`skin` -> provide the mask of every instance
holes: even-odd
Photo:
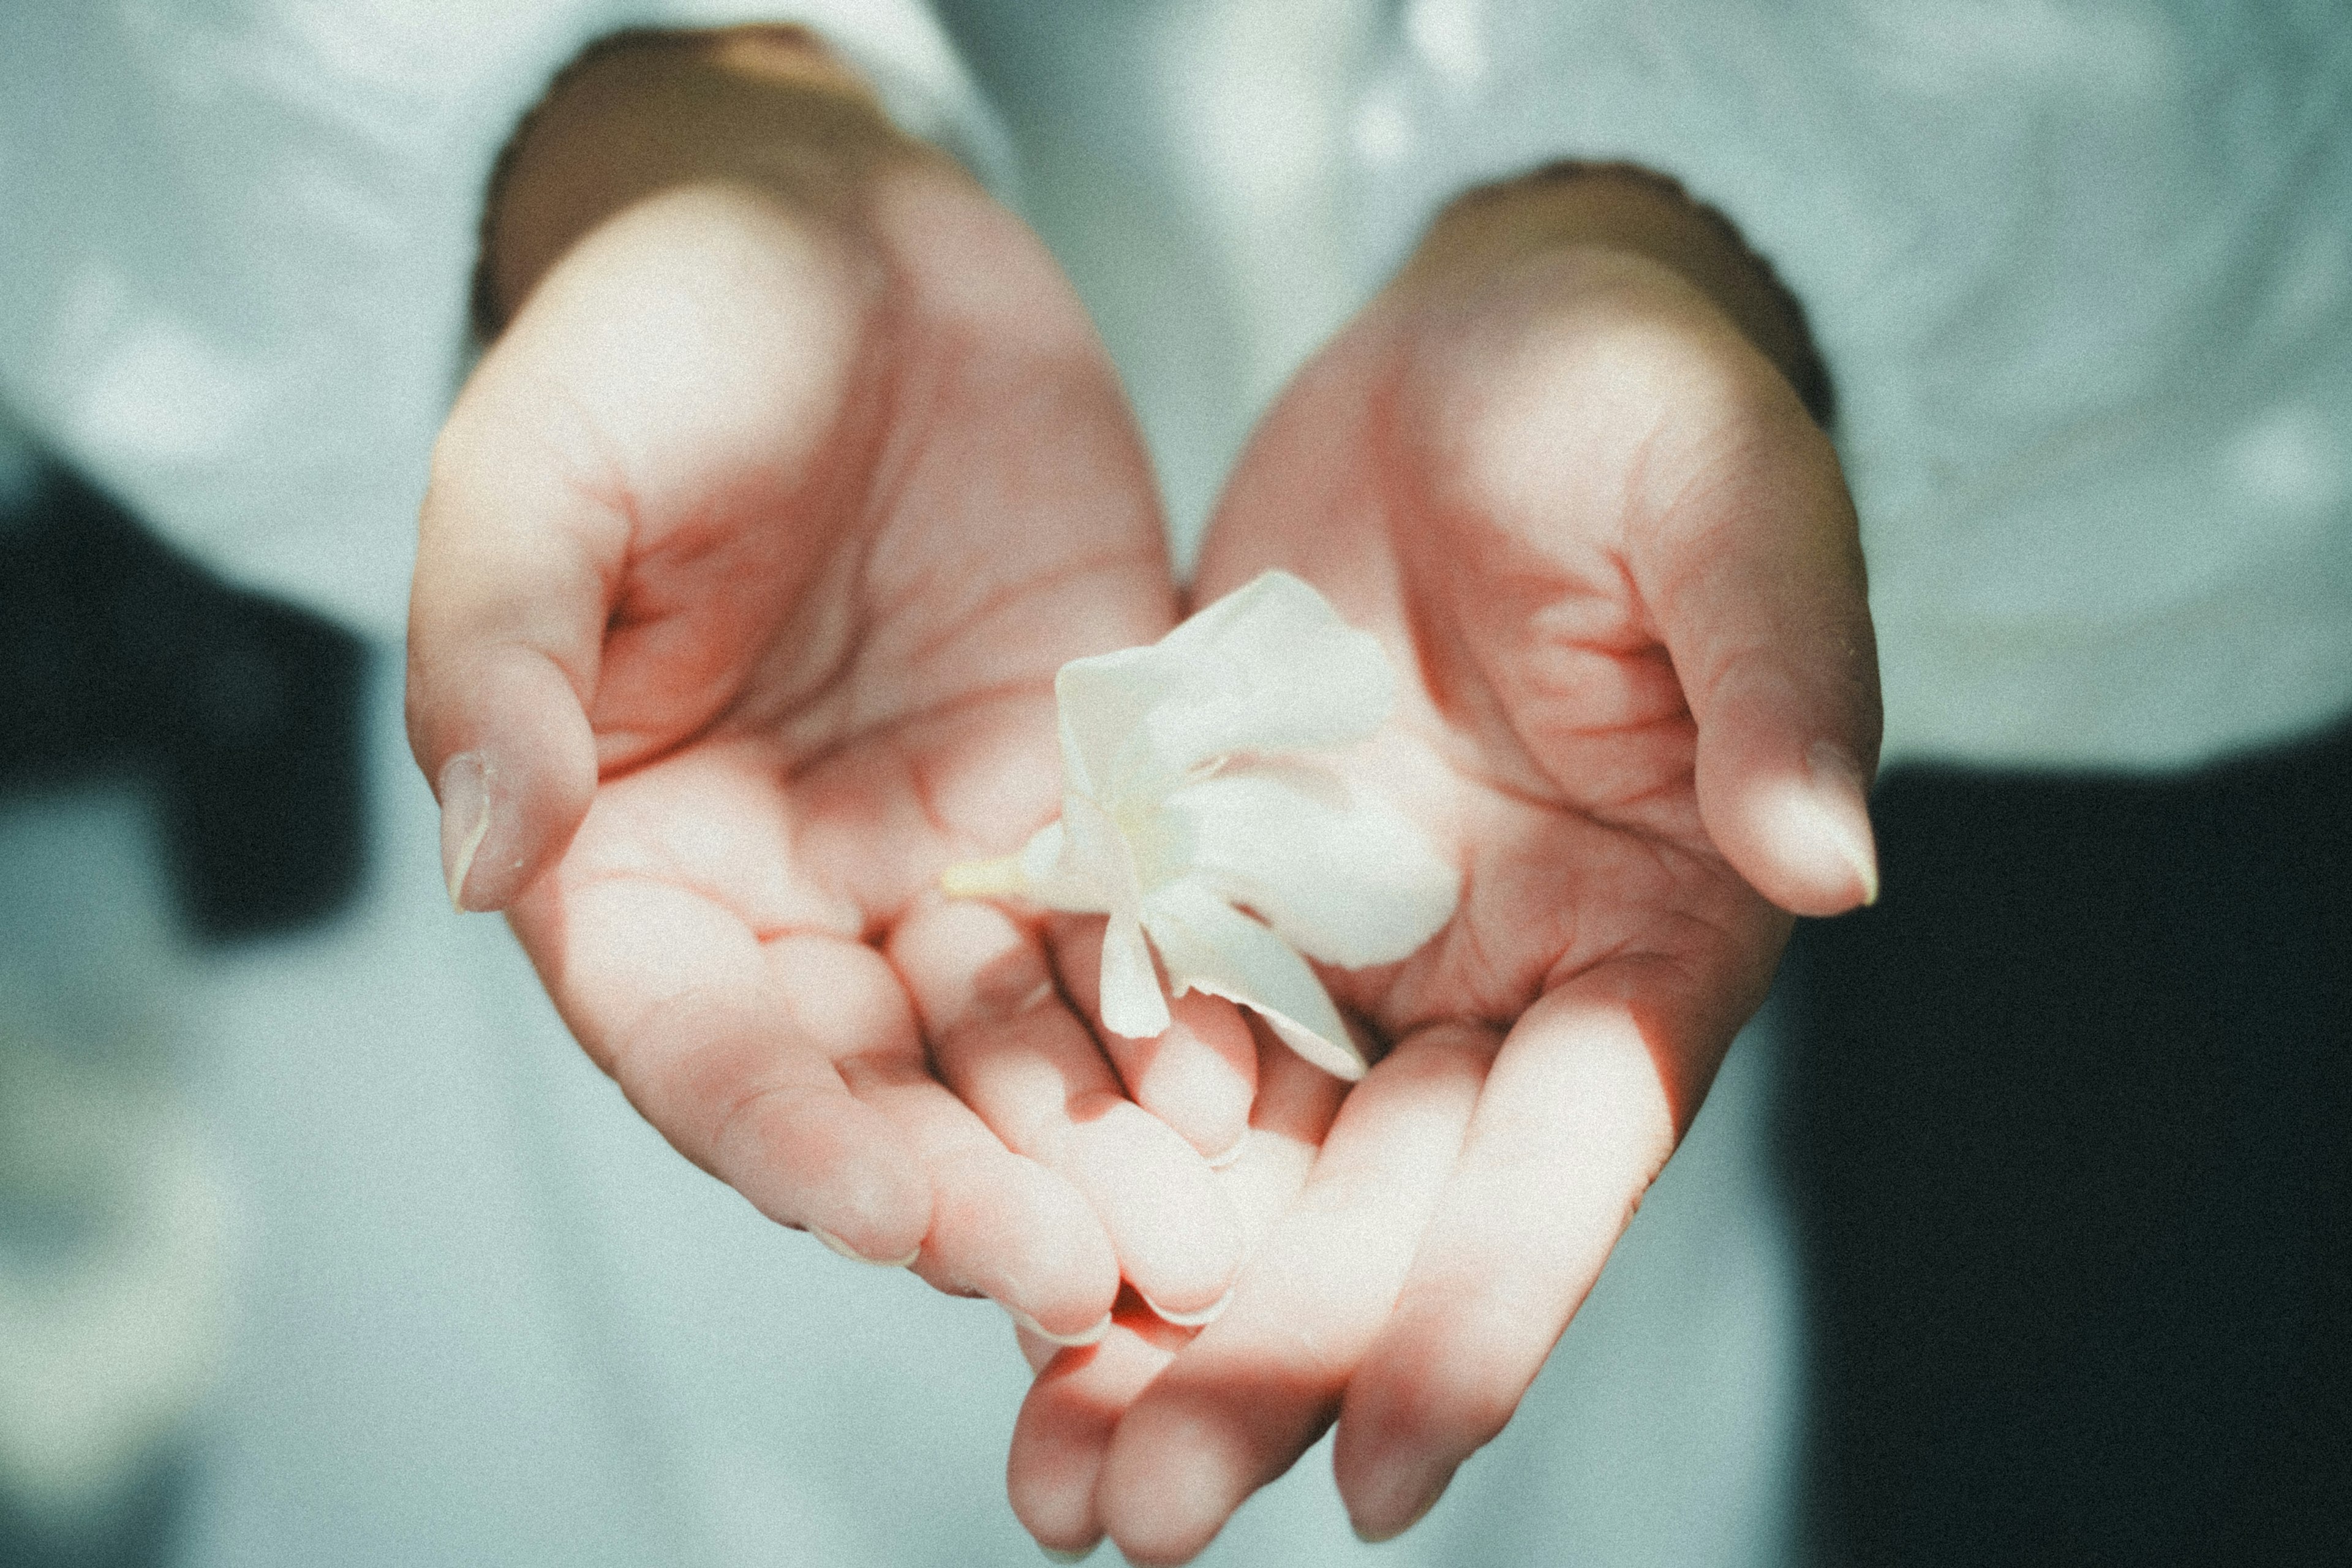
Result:
[[[950,862],[1013,849],[1059,809],[1051,678],[1066,659],[1156,638],[1177,614],[1147,461],[1108,362],[1073,293],[1036,239],[948,158],[898,136],[854,79],[802,34],[762,30],[633,40],[568,75],[520,137],[489,220],[488,301],[502,324],[436,446],[412,604],[408,714],[414,752],[445,805],[445,853],[461,909],[503,909],[582,1046],[676,1147],[776,1219],[1069,1337],[1098,1329],[1124,1277],[1172,1311],[1213,1307],[1241,1261],[1239,1220],[1204,1157],[1232,1145],[1250,1106],[1255,1056],[1232,1007],[1194,1008],[1151,1051],[1175,1085],[1155,1116],[1137,1105],[1056,984],[1038,921],[930,891]]]
[[[1654,186],[1610,177],[1528,180],[1458,204],[1395,283],[1298,377],[1265,418],[1220,504],[1195,593],[1202,603],[1275,565],[1315,582],[1349,621],[1381,634],[1408,686],[1400,722],[1353,767],[1450,842],[1466,878],[1453,923],[1404,964],[1326,979],[1383,1056],[1332,1121],[1294,1195],[1268,1218],[1227,1313],[1197,1335],[1122,1318],[1104,1344],[1049,1361],[1027,1400],[1009,1472],[1015,1510],[1044,1545],[1078,1551],[1107,1534],[1137,1563],[1184,1563],[1337,1420],[1336,1478],[1360,1534],[1385,1540],[1425,1515],[1461,1461],[1502,1429],[1698,1107],[1735,1031],[1760,1002],[1795,912],[1829,915],[1873,897],[1876,872],[1862,788],[1878,745],[1879,705],[1855,520],[1832,451],[1770,356],[1769,289],[1723,285],[1755,265]]]

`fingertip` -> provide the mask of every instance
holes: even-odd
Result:
[[[1343,1488],[1343,1503],[1348,1510],[1351,1530],[1364,1543],[1376,1545],[1398,1539],[1420,1523],[1434,1508],[1450,1484],[1452,1468],[1435,1468],[1421,1471],[1402,1470],[1381,1474],[1351,1495]]]
[[[1221,1318],[1233,1301],[1234,1290],[1230,1289],[1204,1308],[1190,1310],[1175,1310],[1153,1300],[1148,1295],[1143,1296],[1145,1305],[1164,1322],[1175,1327],[1188,1329],[1202,1328]]]
[[[907,1268],[911,1267],[921,1254],[919,1246],[896,1257],[869,1256],[858,1250],[846,1240],[817,1226],[813,1225],[808,1227],[811,1234],[831,1251],[849,1260],[887,1268]]]
[[[1119,1268],[1110,1239],[1087,1201],[1056,1173],[1000,1148],[978,1148],[931,1168],[933,1226],[920,1269],[933,1282],[978,1292],[996,1301],[1020,1329],[1065,1348],[1099,1340],[1119,1289]]]
[[[441,806],[440,843],[446,886],[454,912],[467,913],[464,895],[471,868],[490,827],[491,813],[488,761],[478,752],[466,752],[450,759],[441,770],[435,792]]]
[[[1138,1405],[1113,1436],[1097,1487],[1097,1508],[1108,1533],[1131,1563],[1152,1566],[1188,1563],[1207,1548],[1260,1481],[1246,1442],[1218,1412],[1201,1408],[1192,1400],[1164,1400],[1155,1396]]]
[[[1332,1458],[1334,1476],[1353,1531],[1366,1543],[1379,1544],[1400,1537],[1423,1520],[1444,1494],[1462,1456],[1436,1453],[1422,1436],[1416,1422],[1384,1397],[1376,1379],[1349,1391],[1336,1434]]]
[[[1101,1447],[1117,1415],[1071,1407],[1081,1403],[1055,1385],[1059,1357],[1040,1373],[1016,1423],[1007,1457],[1006,1492],[1016,1520],[1045,1552],[1089,1553],[1103,1538],[1092,1501]]]
[[[929,1226],[929,1208],[917,1184],[903,1173],[889,1171],[855,1184],[863,1189],[847,1194],[811,1194],[804,1207],[827,1213],[831,1225],[810,1219],[802,1223],[825,1245],[846,1258],[883,1268],[912,1268],[920,1257]]]
[[[1246,1138],[1259,1073],[1257,1043],[1245,1015],[1231,1001],[1194,990],[1170,1001],[1170,1028],[1148,1038],[1132,1038],[1100,1028],[1099,970],[1104,925],[1098,918],[1055,921],[1050,939],[1055,970],[1076,1014],[1098,1037],[1129,1098],[1188,1142],[1212,1166],[1223,1166],[1237,1156]]]
[[[1710,838],[1732,867],[1762,896],[1790,914],[1828,917],[1875,901],[1879,888],[1877,856],[1868,809],[1869,775],[1862,758],[1876,754],[1875,703],[1856,703],[1847,687],[1826,688],[1767,661],[1750,660],[1713,688],[1700,719],[1695,779],[1700,814]]]
[[[1740,806],[1741,826],[1730,836],[1743,855],[1726,846],[1735,864],[1769,900],[1795,915],[1827,917],[1876,902],[1880,885],[1876,852],[1861,769],[1845,747],[1825,739],[1808,749],[1802,773],[1750,782]]]
[[[1855,893],[1863,906],[1874,905],[1879,897],[1880,881],[1874,837],[1868,812],[1868,782],[1859,763],[1845,747],[1827,740],[1817,742],[1807,752],[1813,803],[1820,820],[1816,830],[1832,838],[1853,875]]]
[[[1103,1311],[1103,1315],[1075,1333],[1055,1333],[1019,1307],[1012,1307],[997,1302],[1021,1333],[1021,1341],[1026,1348],[1032,1339],[1055,1350],[1084,1350],[1091,1344],[1101,1344],[1104,1336],[1110,1332],[1110,1311]],[[1049,1354],[1047,1361],[1055,1358]]]
[[[1017,1317],[1013,1320],[1016,1344],[1034,1378],[1043,1373],[1066,1347],[1023,1326]]]
[[[521,895],[567,848],[593,801],[597,773],[593,738],[576,693],[559,669],[542,657],[519,652],[478,665],[471,678],[454,686],[462,695],[438,704],[414,677],[419,728],[447,738],[432,775],[440,809],[442,865],[452,906],[461,913],[502,910]]]
[[[1169,1331],[1131,1316],[1121,1319],[1099,1344],[1055,1352],[1041,1369],[1019,1413],[1007,1457],[1007,1494],[1016,1518],[1043,1551],[1081,1554],[1093,1551],[1106,1534],[1096,1499],[1104,1459],[1124,1413],[1170,1363],[1181,1341]]]
[[[1171,1027],[1160,1036],[1142,1042],[1112,1036],[1108,1049],[1135,1102],[1173,1129],[1214,1168],[1228,1163],[1238,1154],[1246,1135],[1256,1087],[1257,1052],[1249,1025],[1233,1002],[1193,991],[1172,1002]]]
[[[1165,1320],[1178,1321],[1216,1310],[1234,1284],[1244,1259],[1244,1230],[1230,1194],[1200,1152],[1156,1119],[1127,1100],[1112,1100],[1076,1122],[1065,1142],[1057,1166],[1087,1197],[1112,1240],[1122,1273]]]

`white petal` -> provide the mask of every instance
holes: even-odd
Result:
[[[1194,988],[1248,1006],[1264,1015],[1279,1037],[1308,1061],[1349,1082],[1361,1078],[1367,1068],[1322,984],[1307,963],[1271,930],[1229,906],[1202,884],[1184,879],[1153,890],[1145,902],[1144,923],[1167,968],[1176,994]]]
[[[1094,802],[1082,796],[1066,797],[1061,841],[1045,889],[1067,892],[1060,909],[1100,909],[1108,914],[1100,964],[1100,1005],[1105,1028],[1128,1037],[1149,1038],[1167,1030],[1171,1020],[1140,926],[1141,890],[1132,853],[1116,824]]]
[[[1110,902],[1101,890],[1101,879],[1093,875],[1068,852],[1067,836],[1059,819],[1038,831],[1013,858],[1020,894],[1050,909],[1076,912],[1105,912]]]
[[[1177,789],[1163,805],[1168,827],[1191,871],[1230,901],[1249,906],[1296,948],[1318,960],[1350,968],[1403,960],[1423,944],[1450,919],[1458,900],[1460,874],[1439,856],[1425,834],[1399,810],[1319,763],[1297,759],[1240,766]]]
[[[1106,929],[1100,967],[1100,1004],[1104,1026],[1113,1033],[1131,1038],[1151,1038],[1170,1028],[1171,1017],[1139,923],[1132,915],[1113,914]]]
[[[1074,805],[1066,799],[1066,816],[1081,824],[1075,837],[1060,819],[1038,830],[1016,855],[950,866],[940,876],[941,889],[954,898],[1020,897],[1050,909],[1070,912],[1110,913],[1124,902],[1132,913],[1141,897],[1135,859],[1124,838],[1092,803],[1080,797]]]
[[[1055,682],[1068,786],[1108,805],[1156,797],[1203,763],[1235,752],[1268,752],[1341,744],[1370,734],[1383,722],[1393,701],[1394,676],[1376,637],[1349,626],[1311,586],[1286,573],[1268,572],[1192,617],[1153,646],[1076,660],[1063,667]]]
[[[1084,796],[1066,796],[1064,817],[1036,833],[1017,857],[1025,896],[1046,907],[1067,911],[1136,914],[1141,891],[1134,858],[1123,836],[1102,810]]]

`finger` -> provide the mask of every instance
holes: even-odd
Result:
[[[1217,1172],[1220,1184],[1231,1197],[1244,1234],[1245,1256],[1254,1256],[1304,1186],[1351,1086],[1315,1066],[1279,1040],[1262,1021],[1251,1023],[1258,1056],[1258,1094],[1250,1112],[1251,1125],[1234,1158]]]
[[[913,1258],[932,1225],[931,1181],[888,1116],[852,1096],[834,1059],[919,1053],[910,1013],[890,971],[852,940],[814,934],[764,947],[736,914],[696,891],[646,879],[613,876],[570,888],[549,878],[516,907],[515,925],[560,1011],[584,1048],[671,1144],[779,1222],[821,1232],[856,1257],[898,1263]],[[810,986],[803,971],[813,963],[829,971],[830,989]]]
[[[1065,1349],[1071,1348],[1064,1343],[1030,1329],[1015,1321],[1014,1330],[1016,1344],[1034,1376],[1042,1373]]]
[[[409,620],[406,703],[410,744],[442,807],[444,870],[455,906],[474,910],[504,908],[564,850],[588,807],[597,778],[596,754],[585,705],[595,681],[610,591],[625,548],[625,525],[568,491],[549,466],[517,458],[534,436],[500,409],[461,402],[436,448],[433,476],[423,508]]]
[[[1202,1157],[1159,1120],[1126,1099],[1091,1036],[1061,999],[1037,937],[992,905],[963,901],[929,901],[893,931],[887,950],[916,1002],[939,1076],[1011,1148],[1061,1173],[1084,1195],[1109,1235],[1125,1276],[1158,1311],[1174,1321],[1217,1310],[1241,1262],[1241,1236],[1229,1202]]]
[[[1436,1208],[1401,1296],[1347,1390],[1334,1458],[1339,1486],[1360,1535],[1381,1541],[1405,1531],[1432,1507],[1462,1460],[1501,1430],[1586,1293],[1710,1080],[1736,1022],[1700,1001],[1709,991],[1659,961],[1633,961],[1590,973],[1542,999],[1513,1029],[1486,1081],[1459,1162]]]
[[[1092,1551],[1104,1533],[1093,1498],[1102,1458],[1121,1415],[1172,1360],[1180,1347],[1198,1331],[1170,1325],[1131,1297],[1101,1343],[1061,1352],[1043,1366],[1022,1406],[1007,1455],[1007,1493],[1017,1519],[1043,1548],[1057,1553]]]
[[[517,919],[574,1032],[649,1120],[679,1149],[774,1219],[810,1229],[837,1251],[870,1261],[909,1266],[940,1289],[995,1299],[1021,1323],[1067,1341],[1100,1331],[1118,1286],[1117,1262],[1098,1221],[1069,1184],[1011,1152],[927,1071],[911,1010],[894,972],[869,946],[835,934],[788,934],[758,943],[732,912],[670,885],[619,877],[568,890],[556,882],[523,901]]]
[[[911,1267],[917,1275],[948,1294],[985,1296],[1003,1306],[1019,1331],[1058,1345],[1092,1342],[1105,1332],[1118,1286],[1118,1266],[1109,1240],[1086,1200],[1065,1179],[1007,1150],[981,1120],[932,1077],[918,1053],[895,1050],[854,1055],[838,1065],[856,1099],[889,1118],[930,1180],[932,1224]],[[822,963],[803,964],[809,981],[833,983]],[[857,950],[879,966],[880,958],[860,945]]]
[[[832,255],[772,205],[702,187],[645,201],[595,230],[551,271],[467,384],[435,447],[412,591],[408,706],[411,745],[444,805],[445,869],[461,908],[504,908],[560,855],[587,808],[600,759],[589,715],[605,720],[605,756],[644,754],[698,729],[724,700],[778,596],[806,573],[822,531],[793,512],[839,422],[862,321],[862,292]],[[667,552],[665,584],[635,583],[632,558]],[[605,660],[607,629],[635,658]],[[729,531],[730,517],[757,517],[760,526]]]
[[[869,991],[893,1014],[889,1029],[824,1029],[819,1039],[853,1047],[831,1053],[833,1065],[856,1100],[887,1117],[930,1183],[931,1223],[911,1268],[928,1282],[950,1294],[985,1296],[1003,1306],[1019,1329],[1065,1344],[1090,1341],[1103,1333],[1118,1285],[1118,1263],[1108,1237],[1084,1198],[1061,1177],[1007,1150],[980,1119],[930,1074],[901,984],[884,958],[865,943],[822,937],[786,937],[768,942],[771,982],[801,1016],[838,1011],[847,997]]]
[[[1215,1167],[1234,1159],[1250,1123],[1258,1056],[1249,1026],[1234,1003],[1197,991],[1171,1001],[1171,1026],[1158,1037],[1139,1041],[1100,1029],[1096,1034],[1132,1099],[1182,1136]],[[1077,1015],[1091,1025],[1099,1019],[1100,958],[1104,922],[1097,917],[1073,917],[1054,921],[1051,944],[1057,975]]]
[[[1411,1037],[1347,1095],[1304,1189],[1250,1260],[1227,1311],[1181,1353],[1118,1424],[1095,1494],[1103,1524],[1131,1561],[1150,1563],[1184,1562],[1202,1551],[1249,1495],[1286,1471],[1330,1423],[1357,1361],[1374,1342],[1408,1273],[1415,1247],[1454,1161],[1496,1042],[1484,1031],[1448,1026]]]
[[[1707,834],[1740,874],[1772,901],[1797,914],[1828,915],[1875,900],[1879,879],[1865,795],[1877,755],[1881,719],[1875,650],[1855,515],[1828,440],[1790,404],[1742,440],[1653,477],[1664,499],[1657,516],[1636,524],[1629,567],[1654,614],[1697,726],[1695,784]]]
[[[1024,1403],[1007,1463],[1008,1491],[1018,1517],[1045,1548],[1062,1552],[1087,1550],[1103,1533],[1092,1500],[1101,1464],[1119,1418],[1177,1351],[1199,1331],[1172,1326],[1138,1309],[1118,1318],[1103,1344],[1066,1352],[1034,1335],[1022,1335],[1023,1350],[1039,1376]],[[1249,1131],[1234,1161],[1219,1172],[1220,1181],[1234,1194],[1252,1241],[1268,1230],[1300,1189],[1348,1088],[1267,1036],[1259,1042],[1265,1068]]]

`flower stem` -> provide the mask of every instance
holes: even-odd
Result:
[[[951,898],[976,898],[1014,896],[1025,892],[1028,885],[1017,854],[995,858],[962,862],[947,868],[940,877],[940,889]]]

